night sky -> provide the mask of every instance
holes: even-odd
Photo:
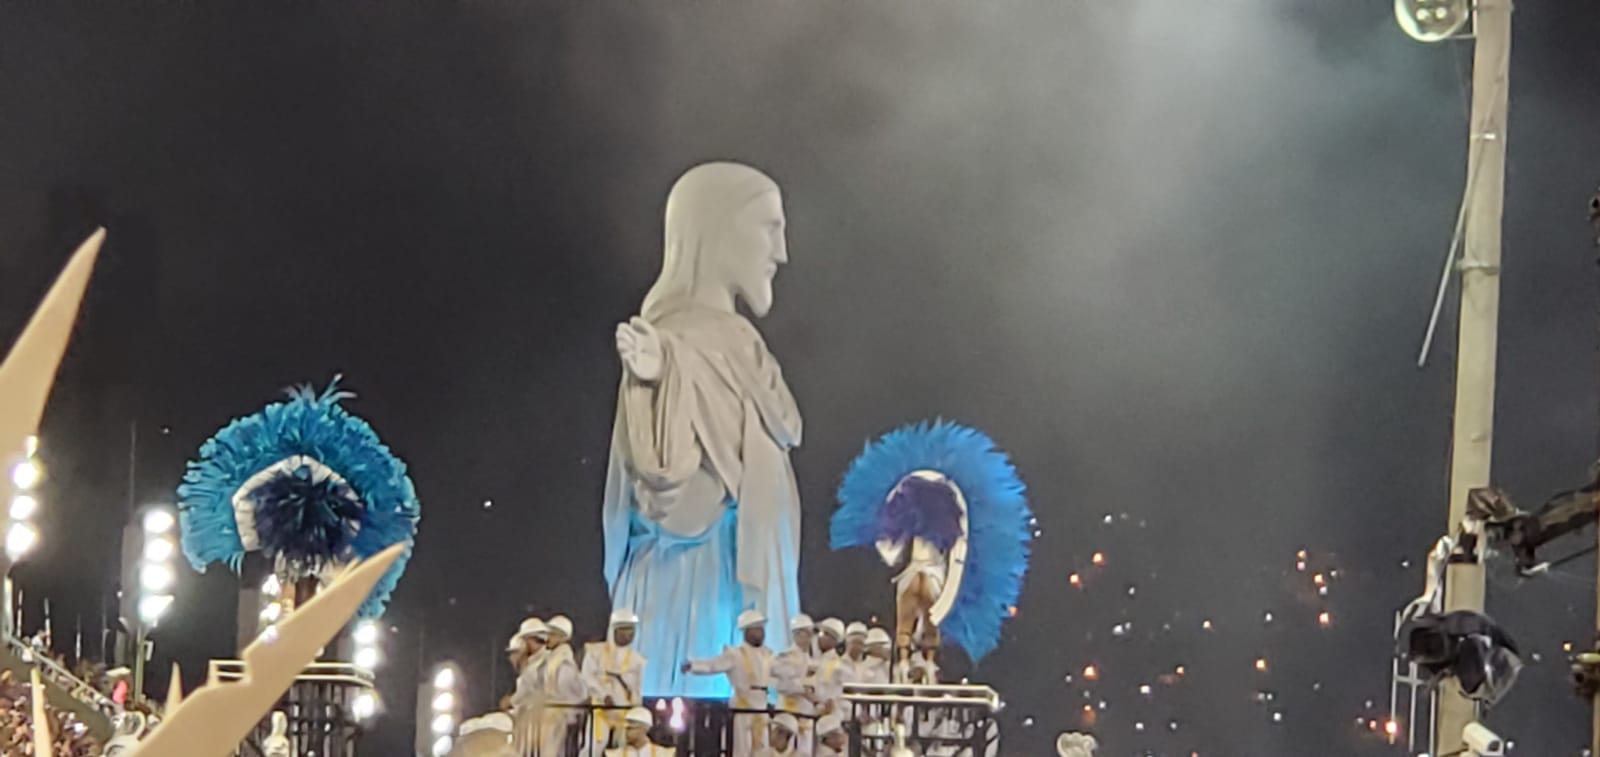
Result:
[[[199,444],[232,417],[253,412],[288,385],[345,376],[352,404],[410,464],[424,504],[416,555],[390,609],[385,714],[362,753],[390,756],[410,748],[413,687],[435,661],[462,663],[479,709],[492,703],[490,659],[524,614],[568,612],[587,641],[604,631],[598,510],[619,366],[611,345],[613,325],[635,312],[659,265],[662,202],[675,176],[699,160],[733,158],[764,168],[786,189],[790,258],[762,328],[800,403],[808,436],[794,457],[806,510],[802,589],[810,613],[859,618],[891,609],[889,574],[871,554],[830,554],[824,537],[838,477],[866,440],[903,422],[941,415],[983,428],[1014,455],[1042,528],[1025,594],[1001,648],[973,674],[1005,695],[1008,754],[1045,754],[1060,730],[1084,728],[1087,703],[1105,755],[1402,755],[1359,722],[1387,707],[1391,613],[1421,590],[1421,555],[1444,528],[1454,336],[1453,298],[1429,367],[1414,364],[1464,182],[1469,43],[1422,46],[1397,30],[1388,2],[957,0],[871,2],[112,2],[0,0],[0,334],[14,335],[74,245],[99,223],[111,232],[41,435],[49,471],[39,552],[16,570],[33,626],[48,595],[60,641],[79,619],[92,637],[130,503],[167,501]],[[1527,504],[1583,482],[1597,453],[1596,264],[1584,208],[1600,177],[1600,11],[1583,0],[1520,3],[1513,51],[1495,480]],[[1489,610],[1537,657],[1489,722],[1525,755],[1575,755],[1587,740],[1588,707],[1569,692],[1560,643],[1587,640],[1594,611],[1593,558],[1531,583],[1494,570]],[[156,671],[176,657],[197,682],[207,658],[232,653],[234,580],[218,568],[181,578],[178,603],[156,637]],[[130,497],[129,429],[138,433]]]

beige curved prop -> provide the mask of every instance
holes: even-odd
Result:
[[[178,663],[174,662],[173,665],[171,679],[167,693],[164,710],[166,712],[173,712],[181,705],[184,699],[184,693],[182,688],[181,671]]]
[[[242,658],[246,668],[242,679],[234,683],[211,682],[186,697],[180,706],[169,712],[154,732],[130,753],[128,757],[226,757],[233,755],[254,727],[264,719],[302,671],[352,618],[383,574],[405,550],[405,544],[396,544],[367,560],[354,565],[305,604],[296,609],[245,649]]]
[[[45,690],[37,667],[31,671],[31,688],[34,752],[34,757],[53,757],[54,736],[51,730],[49,716],[46,706]]]
[[[104,228],[96,231],[80,245],[13,346],[0,368],[0,444],[0,461],[7,461],[23,450],[26,439],[37,433],[56,373],[70,339],[81,302],[105,236]],[[0,493],[6,493],[11,485],[8,477],[0,477]]]

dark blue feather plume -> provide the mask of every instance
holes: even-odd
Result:
[[[328,389],[318,394],[308,384],[289,390],[289,400],[271,404],[256,414],[234,420],[201,446],[198,460],[190,462],[178,495],[183,551],[193,566],[202,571],[213,562],[222,562],[237,572],[245,554],[232,498],[255,475],[296,455],[313,458],[338,476],[318,480],[308,465],[286,468],[246,493],[261,551],[274,559],[312,571],[325,564],[369,557],[396,543],[406,543],[406,552],[381,579],[358,614],[365,618],[380,616],[408,561],[420,516],[420,504],[404,463],[392,454],[367,422],[347,412],[339,403],[354,396],[339,389],[337,376]]]
[[[1032,515],[1025,497],[1025,487],[1005,454],[981,431],[938,419],[902,427],[869,444],[850,466],[837,493],[840,506],[831,519],[832,549],[871,546],[879,539],[907,532],[938,543],[955,541],[947,536],[948,517],[909,516],[904,510],[925,503],[934,490],[919,487],[891,501],[891,494],[912,471],[933,469],[950,479],[962,492],[968,507],[968,553],[964,577],[952,610],[939,626],[944,637],[962,647],[975,662],[998,646],[1001,625],[1017,602],[1029,561]],[[949,512],[940,502],[933,501],[933,513]]]

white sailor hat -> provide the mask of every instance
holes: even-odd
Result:
[[[799,724],[797,719],[794,715],[787,713],[781,713],[772,718],[773,724],[777,726],[785,729],[792,734],[797,734],[799,730]]]
[[[843,639],[846,634],[845,624],[839,619],[830,617],[817,624],[818,629],[831,635],[837,639]]]
[[[837,714],[830,714],[822,717],[817,721],[816,730],[818,736],[825,736],[834,732],[843,730],[843,719]]]
[[[517,638],[524,638],[532,636],[543,636],[547,634],[547,626],[543,621],[535,617],[531,617],[524,620],[520,625],[517,634]]]
[[[625,719],[627,722],[638,723],[648,727],[653,726],[654,720],[652,712],[648,709],[643,707],[633,707],[626,712]]]
[[[802,613],[793,617],[790,621],[789,626],[791,631],[795,631],[814,628],[814,623],[811,617],[806,614]]]
[[[845,637],[865,636],[869,633],[865,624],[860,622],[850,622],[845,629]]]
[[[743,630],[750,627],[766,623],[766,616],[761,611],[752,609],[741,612],[737,619],[737,625],[738,629]]]
[[[523,647],[523,641],[524,637],[519,633],[514,635],[508,640],[505,652],[509,652],[521,650]]]
[[[880,627],[873,627],[867,632],[865,642],[867,646],[878,645],[889,645],[891,640],[886,630]]]
[[[627,626],[637,625],[639,621],[638,615],[626,609],[620,609],[612,612],[610,616],[609,623],[610,627]]]
[[[558,632],[567,637],[571,637],[573,632],[573,626],[571,620],[563,615],[557,615],[545,623],[551,632]]]

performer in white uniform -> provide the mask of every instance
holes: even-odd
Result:
[[[744,636],[744,643],[736,647],[727,647],[721,655],[707,660],[693,660],[683,665],[683,672],[701,675],[725,674],[734,689],[729,701],[731,710],[746,711],[735,714],[733,721],[733,757],[751,757],[757,749],[765,746],[768,718],[766,714],[774,657],[770,649],[764,647],[766,616],[758,610],[746,610],[738,616],[737,623]]]
[[[544,693],[548,704],[559,706],[546,710],[541,740],[543,745],[541,754],[550,757],[566,754],[566,738],[569,726],[582,716],[572,706],[584,704],[588,693],[569,642],[573,629],[569,618],[559,615],[548,620],[548,652],[543,664]]]
[[[797,734],[799,727],[798,721],[794,715],[787,713],[780,713],[773,718],[769,731],[769,745],[756,753],[761,757],[793,757],[800,754],[797,745]]]
[[[634,707],[626,713],[626,726],[623,746],[605,750],[606,757],[673,757],[676,749],[657,745],[649,740],[648,733],[653,724],[653,717],[651,711],[642,707]]]
[[[817,643],[819,655],[819,661],[831,656],[836,659],[841,652],[840,646],[843,642],[845,634],[845,624],[837,618],[830,617],[817,624]]]
[[[843,727],[843,721],[838,714],[829,714],[819,719],[816,724],[816,731],[818,735],[818,741],[816,757],[843,757],[847,744],[847,735]]]
[[[808,615],[800,614],[790,620],[792,646],[777,656],[774,666],[775,687],[779,695],[779,709],[799,716],[797,736],[799,754],[809,755],[812,738],[812,720],[809,716],[815,714],[816,698],[814,682],[817,660],[813,652],[815,632],[813,622]]]
[[[581,669],[582,675],[590,694],[591,703],[609,708],[624,708],[641,705],[642,700],[640,684],[646,660],[632,646],[638,623],[638,617],[628,610],[618,610],[611,614],[607,641],[586,644]],[[606,709],[595,711],[593,737],[602,747],[610,746],[613,732],[620,730],[624,723],[627,709]]]
[[[522,622],[515,637],[522,645],[520,656],[521,660],[514,691],[508,703],[512,710],[524,708],[542,699],[544,691],[543,666],[547,653],[546,644],[548,632],[546,625],[539,618],[528,618]]]
[[[891,640],[886,630],[878,627],[872,627],[865,638],[866,666],[862,683],[881,684],[889,684],[892,661]]]

